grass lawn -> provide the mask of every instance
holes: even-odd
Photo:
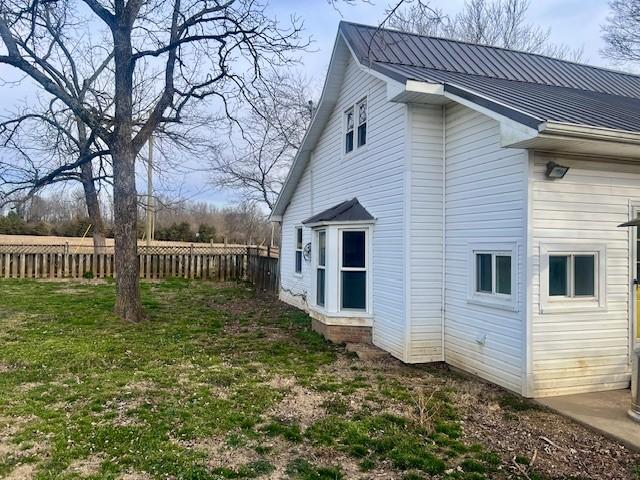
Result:
[[[111,314],[115,291],[112,283],[79,283],[0,280],[0,479],[116,479],[120,480],[262,478],[325,479],[470,479],[640,478],[639,455],[498,388],[436,366],[407,366],[393,359],[365,363],[311,331],[306,314],[258,294],[245,285],[176,280],[143,284],[143,300],[150,319],[139,325],[125,325]]]

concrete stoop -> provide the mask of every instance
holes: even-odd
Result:
[[[380,359],[390,358],[390,354],[387,352],[371,344],[365,343],[346,343],[346,350],[350,352],[356,353],[356,354],[360,360],[369,361],[382,360]]]

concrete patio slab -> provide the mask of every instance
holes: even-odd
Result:
[[[631,394],[629,389],[589,393],[536,399],[538,403],[555,411],[622,443],[629,448],[640,451],[640,424],[633,421],[626,415],[631,403]]]

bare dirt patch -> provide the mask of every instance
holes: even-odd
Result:
[[[152,480],[152,476],[147,473],[141,472],[127,472],[118,477],[118,480]]]
[[[294,385],[281,401],[268,411],[267,415],[284,421],[288,423],[294,421],[299,424],[303,430],[322,417],[326,415],[325,409],[321,406],[329,396],[297,385]]]
[[[5,479],[6,480],[29,480],[34,478],[36,466],[32,464],[22,464],[24,465],[19,465],[11,471]]]
[[[90,476],[95,475],[99,472],[101,464],[104,459],[101,455],[94,455],[81,459],[75,460],[68,468],[66,472],[78,474],[82,477],[86,477]]]

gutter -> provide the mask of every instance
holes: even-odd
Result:
[[[640,132],[635,132],[623,130],[600,127],[582,125],[569,123],[547,121],[540,124],[538,128],[539,133],[549,135],[592,140],[621,143],[640,144]]]

